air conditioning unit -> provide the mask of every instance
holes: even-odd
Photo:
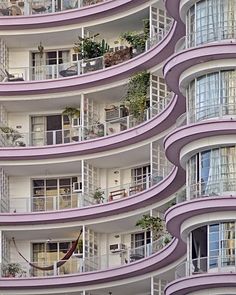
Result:
[[[73,192],[82,192],[82,182],[74,182],[73,185]]]
[[[121,243],[116,243],[118,244],[114,244],[110,245],[110,249],[111,253],[116,253],[121,252],[125,250],[126,250],[126,246],[125,245]]]

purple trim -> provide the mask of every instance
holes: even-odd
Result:
[[[222,120],[215,119],[211,120],[207,120],[200,123],[188,125],[177,129],[165,137],[164,143],[167,159],[176,165],[176,166],[180,166],[179,158],[181,149],[188,144],[199,139],[215,136],[224,135],[235,135],[236,125],[236,121],[230,120]]]
[[[169,58],[165,64],[163,69],[165,78],[167,84],[174,92],[178,94],[180,93],[179,86],[179,79],[181,74],[187,69],[195,65],[210,61],[217,60],[221,60],[225,59],[236,58],[236,43],[231,43],[233,42],[228,40],[226,41],[221,41],[218,43],[212,43],[193,48],[178,52]]]
[[[174,1],[172,0],[164,0],[166,9],[167,10],[169,15],[175,19],[175,20],[183,22],[182,21],[180,17],[179,10],[180,0],[175,0],[175,4],[174,2],[173,4]]]
[[[120,267],[99,271],[83,273],[79,274],[69,275],[55,277],[33,278],[9,278],[5,279],[0,277],[0,290],[11,290],[16,288],[21,289],[39,289],[60,288],[82,286],[88,286],[96,284],[112,282],[119,280],[126,279],[146,274],[157,270],[166,267],[170,267],[170,264],[174,263],[178,259],[184,255],[186,248],[184,243],[174,239],[171,243],[155,254],[150,256],[146,258],[133,263],[124,265]]]
[[[180,229],[183,222],[190,218],[204,214],[219,212],[236,211],[236,196],[230,197],[222,197],[216,196],[218,197],[208,197],[196,199],[184,202],[176,205],[168,209],[165,214],[165,217],[167,229],[174,237],[180,238]],[[217,221],[217,215],[216,218]]]
[[[183,27],[178,26],[175,22],[170,30],[163,40],[146,52],[137,57],[115,66],[101,70],[96,71],[85,74],[79,76],[50,80],[34,81],[22,82],[0,83],[0,95],[8,96],[15,95],[23,95],[42,94],[84,90],[88,88],[95,88],[99,86],[105,85],[128,78],[139,71],[147,70],[161,63],[169,56],[173,53],[175,45],[178,40],[184,33]]]
[[[174,168],[168,176],[162,181],[156,185],[148,189],[133,196],[116,201],[103,204],[80,208],[66,210],[28,213],[0,213],[0,224],[13,226],[24,225],[47,224],[60,223],[89,220],[94,219],[121,214],[140,209],[160,201],[170,196],[183,186],[185,179],[185,173],[182,169]]]
[[[145,3],[148,5],[149,0],[108,0],[108,1],[95,5],[87,6],[82,8],[63,11],[61,12],[44,14],[25,16],[11,16],[7,17],[7,16],[0,17],[0,30],[24,30],[41,28],[46,28],[60,26],[64,26],[76,24],[82,24],[86,22],[102,19],[104,18],[114,16],[115,18],[117,14],[124,13],[136,7]]]
[[[181,279],[174,281],[167,285],[165,289],[165,294],[168,295],[186,295],[190,293],[195,291],[206,290],[206,294],[211,294],[209,289],[216,288],[225,288],[236,287],[236,274],[234,273],[222,273],[218,274],[210,273],[212,274],[207,274],[195,275],[182,279]],[[232,293],[229,291],[228,289],[228,293]]]
[[[162,112],[155,117],[148,121],[135,127],[119,133],[112,135],[91,140],[84,141],[77,143],[66,144],[37,147],[9,147],[0,149],[0,160],[16,160],[49,159],[61,157],[66,157],[92,154],[111,150],[124,147],[141,142],[159,134],[173,125],[180,114],[181,115],[184,111],[184,106],[178,98],[174,95],[172,100],[163,112]]]

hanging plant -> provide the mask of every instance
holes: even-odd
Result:
[[[44,50],[44,48],[41,41],[39,45],[38,44],[38,49],[40,58],[43,58]]]
[[[145,71],[137,74],[130,79],[128,83],[128,87],[127,94],[124,100],[125,104],[128,108],[129,110],[129,114],[134,116],[134,118],[138,119],[143,120],[145,110],[147,106],[147,99],[148,91],[150,83],[150,74]]]
[[[158,217],[151,216],[148,214],[144,214],[141,219],[138,220],[136,224],[136,226],[137,226],[144,230],[149,231],[147,230],[152,231],[153,237],[154,240],[158,239],[163,231],[163,228],[162,219]]]

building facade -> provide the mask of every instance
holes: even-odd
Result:
[[[2,0],[0,4],[0,236],[0,294],[40,295],[44,294],[85,295],[167,295],[236,294],[235,225],[236,158],[235,125],[236,104],[235,43],[236,0]]]

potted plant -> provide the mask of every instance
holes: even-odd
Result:
[[[143,71],[130,78],[129,82],[128,83],[128,87],[126,96],[124,99],[124,104],[128,107],[129,111],[129,114],[133,116],[136,119],[142,121],[144,116],[145,109],[147,108],[147,101],[148,91],[150,83],[150,74],[145,71]]]
[[[104,198],[104,191],[103,191],[99,188],[97,188],[94,193],[93,196],[93,197],[97,204],[99,204],[103,202]]]
[[[143,32],[125,32],[121,34],[121,38],[129,43],[130,45],[133,49],[133,53],[141,52],[145,51],[146,46],[146,42],[149,37],[149,31],[150,33],[149,25],[149,21],[148,19],[144,19],[143,22]]]
[[[167,236],[164,236],[163,242],[164,246],[168,244],[168,242],[169,244],[171,240],[171,236],[168,234],[165,235]]]
[[[109,46],[103,38],[101,42],[99,42],[94,40],[99,34],[99,33],[92,36],[83,38],[79,36],[78,39],[78,41],[75,41],[74,44],[73,48],[74,52],[79,53],[81,56],[81,58],[86,60],[91,59],[102,56],[107,52],[109,51]]]
[[[141,219],[140,219],[136,222],[136,226],[137,226],[144,230],[149,231],[147,230],[152,231],[153,236],[153,240],[157,240],[161,235],[163,231],[163,228],[162,219],[158,217],[151,216],[148,214],[144,214]]]
[[[23,138],[22,134],[20,133],[16,130],[10,127],[0,127],[0,130],[4,133],[6,137],[5,137],[8,142],[9,140],[10,145],[15,146],[25,146],[25,143],[21,141],[18,141],[18,139]]]
[[[24,271],[19,263],[7,263],[9,264],[4,264],[2,268],[2,272],[4,277],[21,277],[27,273]]]

